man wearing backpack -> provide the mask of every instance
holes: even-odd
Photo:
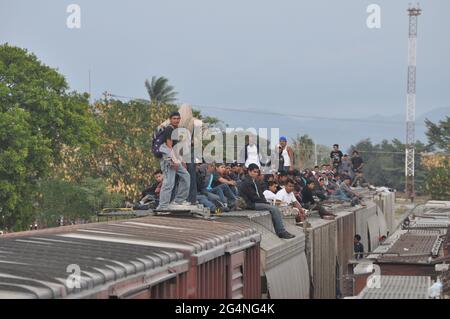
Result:
[[[176,206],[187,204],[186,200],[188,196],[190,187],[190,176],[185,167],[183,162],[178,158],[176,153],[173,148],[178,142],[172,134],[178,127],[181,119],[179,112],[172,112],[169,117],[170,123],[165,129],[154,136],[153,145],[155,156],[160,158],[161,169],[164,176],[160,196],[159,206],[158,206],[157,210],[166,210],[170,208],[169,206],[172,192],[175,186],[175,179],[178,174],[179,177],[179,181],[177,190],[172,204]],[[159,150],[159,152],[155,152],[155,148]]]

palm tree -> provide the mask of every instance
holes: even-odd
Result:
[[[178,93],[174,91],[174,87],[168,84],[168,79],[164,77],[157,78],[153,75],[151,83],[147,80],[145,81],[145,85],[150,98],[151,102],[155,102],[157,104],[168,104],[172,103],[176,101],[176,96]]]

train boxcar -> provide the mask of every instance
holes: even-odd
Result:
[[[223,221],[229,223],[247,225],[255,229],[262,235],[261,246],[261,268],[262,294],[266,297],[281,299],[309,299],[310,281],[309,271],[305,252],[305,236],[302,229],[295,225],[295,221],[291,218],[285,219],[285,226],[288,231],[296,235],[294,239],[286,240],[280,239],[275,233],[273,227],[270,212],[241,211],[232,213],[223,214]]]
[[[0,267],[2,274],[9,269],[8,281],[16,281],[15,264],[21,265],[24,275],[19,277],[28,282],[36,282],[39,287],[42,278],[49,283],[60,282],[60,286],[55,288],[60,293],[48,294],[35,294],[34,297],[51,298],[79,297],[112,298],[259,298],[261,294],[259,275],[260,264],[259,247],[261,236],[254,229],[247,226],[192,219],[161,217],[148,217],[136,219],[75,226],[31,232],[6,236],[2,242],[2,261]],[[83,293],[64,292],[64,280],[71,274],[64,274],[68,265],[79,265],[82,275]],[[30,258],[34,251],[40,251],[42,258]],[[7,296],[10,292],[10,285],[0,289]],[[151,279],[148,271],[160,273]]]

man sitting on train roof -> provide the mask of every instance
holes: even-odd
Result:
[[[333,195],[339,199],[346,201],[350,201],[352,206],[365,206],[365,205],[361,203],[361,197],[359,194],[352,190],[351,186],[351,179],[352,178],[348,177],[344,179],[344,180],[340,185],[339,187]]]
[[[290,239],[296,237],[285,230],[283,222],[279,209],[276,206],[270,205],[264,197],[263,193],[263,189],[259,180],[258,177],[260,175],[260,171],[258,165],[252,163],[248,167],[248,174],[243,181],[240,186],[239,192],[242,197],[245,201],[247,209],[254,210],[262,210],[269,211],[272,217],[272,221],[275,229],[276,234],[281,238],[286,239]]]
[[[277,192],[275,200],[275,204],[280,207],[280,211],[286,216],[292,215],[296,217],[298,223],[304,223],[308,226],[311,226],[306,221],[306,216],[305,211],[302,207],[297,199],[294,194],[294,180],[288,179],[285,185],[285,187]]]
[[[205,181],[203,192],[206,195],[213,194],[219,196],[220,200],[224,207],[225,211],[229,209],[232,210],[236,209],[237,197],[235,192],[231,188],[236,186],[236,182],[232,180],[225,178],[226,172],[226,165],[222,163],[214,165],[215,164],[208,164],[207,168],[207,172],[204,183]]]

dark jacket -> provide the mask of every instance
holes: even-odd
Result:
[[[363,254],[364,252],[364,247],[362,243],[358,242],[356,243],[354,243],[354,251],[356,259],[361,259],[365,256]]]
[[[201,194],[204,191],[205,187],[205,177],[204,172],[200,171],[202,170],[197,170],[196,177],[196,179],[197,193]]]
[[[302,203],[306,204],[310,204],[311,205],[315,203],[312,190],[307,187],[304,187],[302,191]]]
[[[145,189],[141,194],[141,199],[146,196],[148,195],[152,195],[156,197],[154,198],[159,198],[160,190],[162,186],[162,183],[155,182],[148,187],[150,188]]]
[[[232,172],[229,176],[231,179],[232,180],[237,182],[242,180],[242,176],[239,174]]]
[[[263,189],[261,183],[258,181],[253,182],[253,180],[250,176],[246,176],[241,184],[240,183],[239,192],[240,196],[246,201],[247,209],[255,210],[255,203],[268,203],[263,194]],[[256,183],[256,188],[254,187]]]

